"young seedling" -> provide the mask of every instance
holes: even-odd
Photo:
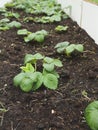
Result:
[[[7,18],[3,18],[5,19],[1,19],[0,22],[0,30],[4,31],[9,30],[9,29],[14,27],[19,28],[21,27],[21,23],[20,23],[16,21],[9,22],[11,21]]]
[[[64,53],[66,49],[70,43],[66,41],[64,42],[58,43],[55,47],[56,50],[57,48],[57,52],[60,53]]]
[[[9,30],[9,27],[7,26],[9,21],[11,21],[7,18],[3,18],[5,19],[1,19],[0,22],[0,30],[4,31]]]
[[[39,42],[40,43],[44,42],[45,36],[49,35],[47,34],[49,33],[45,30],[41,30],[34,33],[30,32],[26,29],[21,29],[23,30],[18,30],[17,34],[20,35],[26,35],[24,37],[24,41],[27,43],[33,40]]]
[[[1,14],[4,16],[10,18],[11,17],[12,18],[16,18],[17,19],[21,16],[17,13],[14,13],[10,11],[7,11]]]
[[[64,53],[69,57],[70,57],[72,53],[77,52],[82,53],[84,50],[84,48],[82,44],[69,44],[69,42],[60,42],[62,43],[58,43],[55,47],[56,48],[58,53]]]
[[[15,28],[20,28],[21,27],[21,23],[16,21],[13,21],[7,24],[9,25],[6,25],[10,28],[17,27]]]
[[[63,32],[67,31],[68,27],[69,26],[65,26],[59,25],[55,28],[55,31],[59,33],[59,32]]]
[[[42,84],[47,88],[55,90],[57,88],[58,84],[58,80],[59,76],[55,69],[55,66],[60,67],[62,67],[62,64],[60,60],[51,58],[49,57],[42,56],[40,53],[36,53],[35,55],[29,54],[26,55],[24,59],[24,62],[25,66],[20,67],[22,70],[22,72],[15,76],[13,80],[14,84],[16,87],[20,86],[21,90],[25,92],[34,91],[41,87],[42,85]],[[41,60],[42,65],[43,69],[42,67],[42,72],[38,71],[37,66],[37,61],[40,60]]]

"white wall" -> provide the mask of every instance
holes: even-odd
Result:
[[[95,41],[98,45],[98,6],[94,4],[89,3],[85,1],[83,1],[83,5],[82,18],[81,27],[85,29],[89,34],[92,38],[93,37],[94,40],[95,38]]]
[[[67,14],[75,21],[81,26],[79,27],[81,27],[86,30],[89,35],[94,39],[97,44],[98,44],[98,6],[94,4],[88,2],[84,0],[58,0],[58,4],[59,2],[62,6],[62,7]],[[65,9],[69,6],[71,6],[72,7],[71,12],[67,9]]]

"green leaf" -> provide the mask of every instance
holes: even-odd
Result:
[[[39,32],[45,36],[49,35],[48,34],[48,32],[46,30],[42,30]]]
[[[42,73],[35,71],[37,72],[31,73],[33,72],[28,72],[26,73],[27,77],[31,79],[32,81],[32,90],[34,90],[34,91],[38,89],[40,87],[41,87],[43,80],[43,78]]]
[[[44,56],[39,53],[35,53],[37,54],[33,55],[34,59],[35,59],[39,60],[44,58]]]
[[[43,84],[48,88],[53,90],[57,89],[58,84],[58,80],[56,76],[52,74],[48,74],[44,76]]]
[[[45,63],[52,63],[54,59],[49,57],[45,57],[44,60]]]
[[[58,79],[60,77],[58,73],[54,70],[50,72],[45,69],[43,69],[43,74],[44,76],[48,74],[50,74],[48,73],[55,75]]]
[[[19,73],[19,74],[15,76],[13,80],[14,84],[16,87],[20,85],[21,82],[25,77],[26,76],[25,73]]]
[[[26,29],[20,29],[22,30],[18,30],[17,33],[19,35],[27,35],[28,34],[28,30]]]
[[[35,91],[36,90],[40,87],[41,87],[43,80],[43,78],[42,73],[38,72],[34,72],[33,75],[35,78],[36,79],[33,83],[33,88],[31,88]]]
[[[59,43],[54,47],[56,48],[58,53],[60,53],[64,52],[64,51],[69,44],[70,43],[66,41],[64,42]]]
[[[1,23],[6,23],[10,21],[8,18],[3,18],[5,19],[1,19],[0,22]]]
[[[58,59],[54,59],[53,63],[54,63],[55,66],[62,67],[63,66],[61,61]]]
[[[54,70],[54,64],[52,63],[50,64],[44,63],[43,66],[46,70],[50,72]]]
[[[37,34],[34,38],[34,40],[40,43],[44,42],[44,35],[42,34],[38,35]]]
[[[12,13],[12,14],[15,18],[19,18],[21,16],[17,13]]]
[[[68,57],[75,49],[75,44],[73,44],[69,45],[67,48],[66,46],[66,51],[65,52],[67,55]]]
[[[75,44],[75,49],[80,52],[83,52],[84,48],[83,45],[79,44],[77,44],[76,46]]]
[[[64,31],[66,31],[68,28],[68,26],[66,26],[58,25],[55,29],[55,31],[59,32]]]
[[[61,15],[59,14],[54,14],[53,16],[52,14],[51,21],[51,22],[56,21],[57,22],[61,21]]]
[[[20,28],[21,27],[21,23],[16,21],[12,21],[12,22],[8,24],[8,27],[12,28],[13,27]]]
[[[31,63],[27,63],[26,66],[19,67],[25,72],[34,72],[35,70]]]
[[[34,59],[32,54],[26,54],[24,60],[24,62],[25,64],[30,62],[30,64],[33,59]]]
[[[25,92],[28,92],[32,90],[32,85],[33,81],[32,80],[28,78],[25,78],[21,81],[20,86],[21,90]]]
[[[0,30],[3,31],[9,30],[9,27],[5,26],[4,27],[0,27]]]
[[[26,54],[25,59],[24,57],[24,62],[25,64],[29,62],[30,63],[34,63],[34,65],[36,61],[44,58],[45,57],[40,54],[40,53],[36,53],[35,55],[30,54]]]
[[[24,37],[24,41],[27,42],[32,41],[35,37],[35,33],[32,33],[30,34],[26,37]]]
[[[93,130],[98,130],[98,101],[94,101],[88,105],[85,110],[85,115],[86,121],[89,127]]]

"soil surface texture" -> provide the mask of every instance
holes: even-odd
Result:
[[[26,44],[23,39],[23,37],[17,35],[17,30],[19,29],[14,28],[7,31],[0,31],[0,108],[4,109],[4,108],[8,111],[0,111],[0,130],[90,130],[85,121],[84,116],[84,111],[87,105],[91,102],[98,99],[98,47],[95,43],[93,39],[92,40],[85,31],[78,26],[76,22],[73,21],[69,18],[58,22],[46,24],[31,22],[26,23],[21,20],[26,14],[21,11],[20,12],[21,17],[17,20],[22,23],[22,28],[25,28],[32,32],[35,32],[44,29],[48,31],[49,35],[45,39],[44,43],[39,44],[39,43],[33,41]],[[18,74],[21,71],[20,68],[21,65],[22,67],[25,54],[29,53],[30,54],[34,54],[38,52],[43,55],[48,56],[54,58],[58,58],[63,62],[63,67],[57,69],[60,76],[59,81],[58,90],[51,90],[47,89],[43,86],[38,90],[34,92],[25,93],[20,90],[20,88],[13,86],[13,80],[14,76]],[[65,54],[58,54],[54,48],[56,44],[63,41],[67,41],[71,43],[79,43],[84,45],[84,50],[83,54],[76,55],[72,55],[69,59]],[[63,33],[58,33],[54,30],[57,25],[68,25],[68,30]],[[0,20],[2,17],[0,15]]]

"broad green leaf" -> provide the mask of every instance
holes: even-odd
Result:
[[[57,22],[61,21],[61,15],[59,14],[54,14],[51,18],[51,22],[56,21]]]
[[[12,14],[15,18],[19,18],[20,17],[19,13],[12,13]]]
[[[44,63],[43,66],[46,70],[50,72],[54,70],[54,64],[52,63],[50,64]]]
[[[64,42],[59,43],[54,47],[57,48],[64,48],[65,47],[66,48],[69,44],[70,43],[66,41]]]
[[[55,60],[54,59],[49,57],[45,57],[44,60],[45,63],[51,63]]]
[[[34,59],[35,59],[39,60],[44,58],[44,56],[39,53],[37,53],[33,55]]]
[[[35,80],[33,80],[33,88],[32,88],[34,91],[38,89],[40,87],[41,87],[43,80],[43,78],[42,73],[38,72],[34,72],[33,74],[33,78],[35,78]]]
[[[17,13],[15,13],[8,11],[7,11],[4,13],[1,14],[4,15],[6,17],[12,17],[19,18],[21,16]]]
[[[34,40],[40,43],[44,42],[44,35],[42,34],[38,35],[37,34],[34,38]]]
[[[60,77],[58,73],[54,70],[50,72],[45,69],[43,69],[43,74],[44,76],[48,74],[50,74],[48,73],[55,75],[58,79]]]
[[[25,64],[30,62],[31,64],[31,62],[34,58],[32,57],[35,57],[31,54],[26,54],[24,60],[24,62]]]
[[[44,56],[43,56],[39,53],[37,53],[33,55],[31,54],[26,54],[25,59],[24,57],[24,62],[25,64],[29,62],[32,63],[36,64],[35,63],[36,61],[44,58]]]
[[[56,48],[58,53],[60,53],[64,52],[64,51],[69,44],[70,43],[66,41],[64,42],[59,43],[54,47]]]
[[[73,44],[69,45],[67,48],[66,46],[66,51],[65,51],[68,56],[75,50],[75,44]]]
[[[6,23],[10,21],[8,18],[3,18],[5,19],[1,19],[0,22],[1,23]]]
[[[48,74],[44,76],[43,83],[45,86],[46,87],[53,90],[57,89],[58,84],[58,80],[56,76],[52,74]]]
[[[80,52],[83,52],[84,48],[83,45],[79,44],[77,44],[76,46],[75,44],[75,49]]]
[[[20,28],[21,27],[21,23],[16,21],[12,21],[12,22],[8,24],[8,27],[12,28],[13,27]]]
[[[20,29],[22,30],[18,30],[17,33],[19,35],[27,35],[28,34],[28,30],[26,29]]]
[[[41,34],[44,34],[42,35],[47,36],[48,34],[49,33],[45,30],[41,30]]]
[[[54,63],[55,66],[62,67],[63,66],[61,61],[58,59],[54,59],[53,63]]]
[[[16,87],[20,85],[21,82],[25,77],[26,76],[25,73],[19,73],[19,74],[15,76],[13,80],[14,84]]]
[[[26,37],[24,37],[24,41],[27,42],[34,40],[35,36],[35,35],[36,34],[32,33],[30,34]]]
[[[32,80],[28,78],[25,78],[21,81],[20,86],[21,90],[25,92],[28,92],[32,90],[32,84],[33,84]]]
[[[88,125],[91,129],[92,130],[98,130],[98,101],[94,101],[88,105],[85,110],[85,115],[86,121]]]

